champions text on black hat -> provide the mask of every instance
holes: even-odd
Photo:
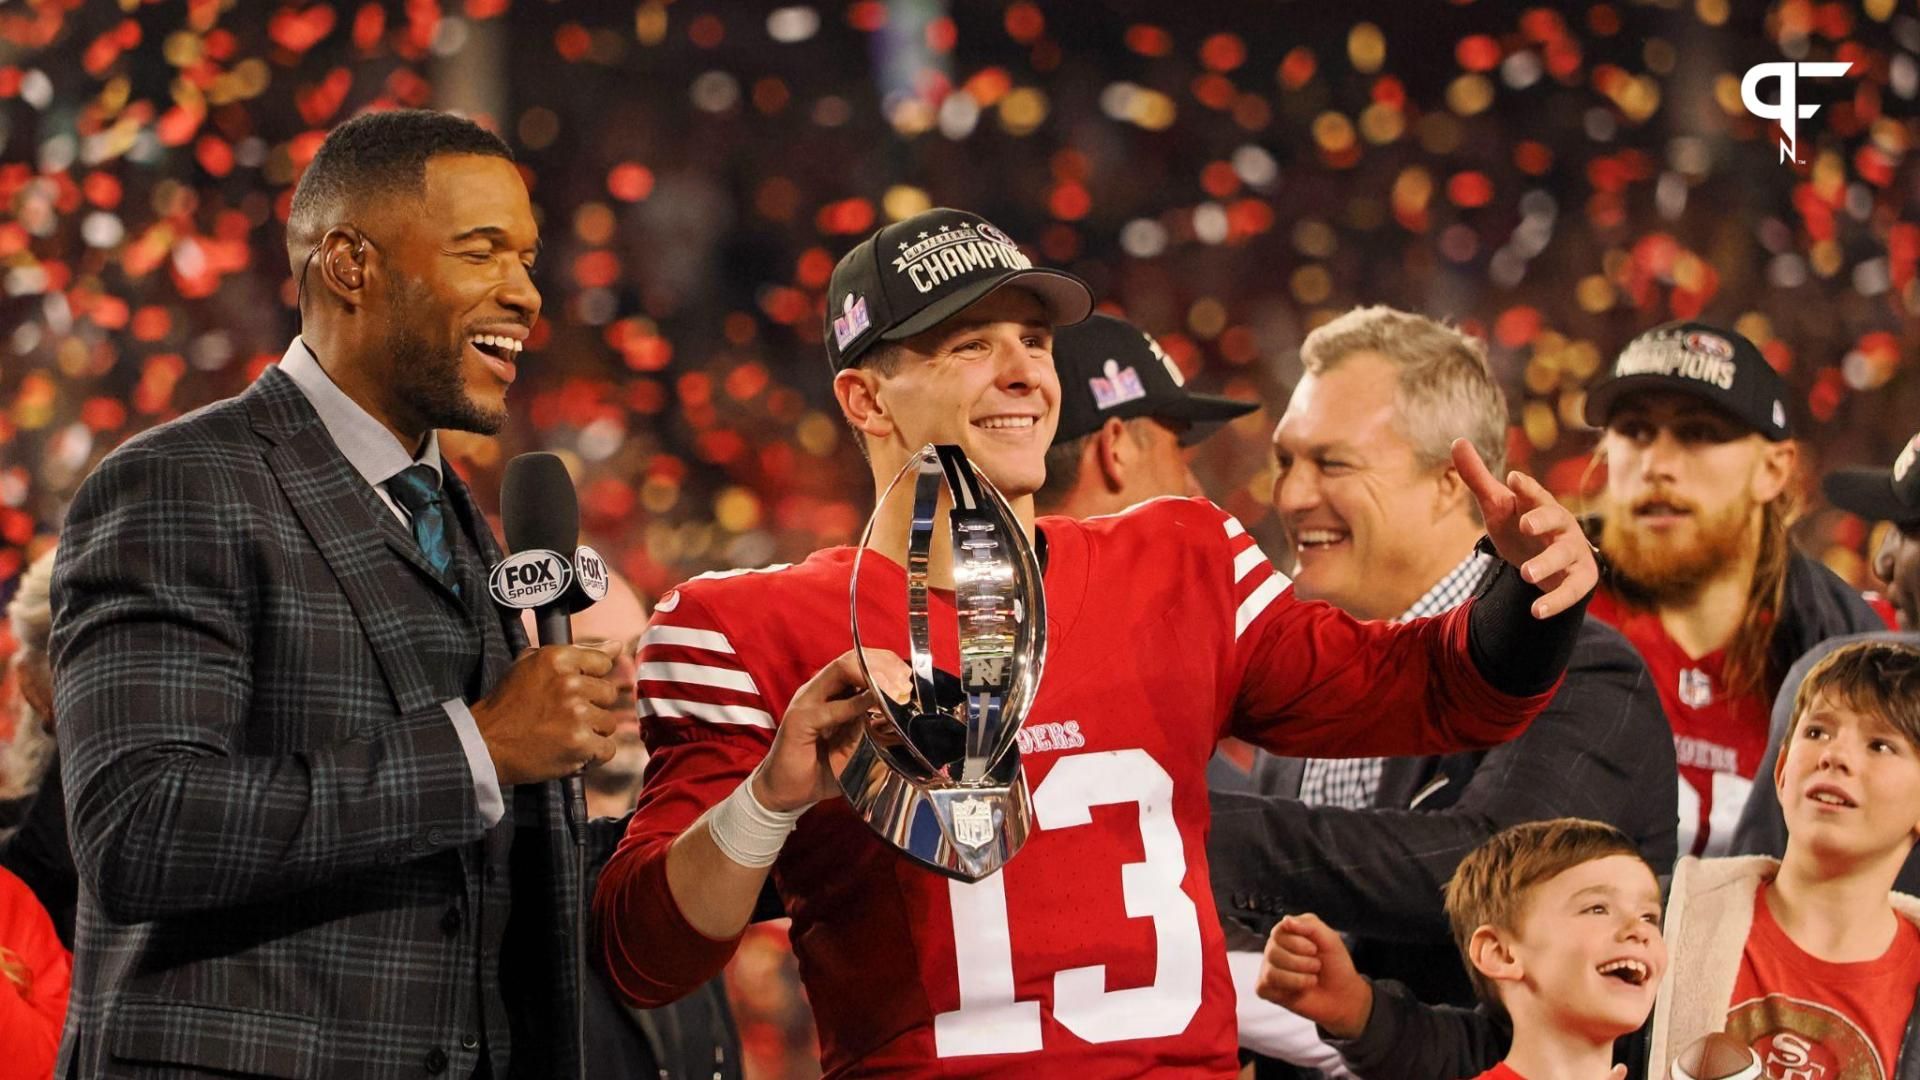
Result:
[[[934,327],[1002,286],[1015,283],[1039,297],[1056,327],[1081,321],[1092,310],[1092,293],[1083,281],[1066,272],[1035,267],[1008,235],[975,214],[938,207],[884,227],[843,256],[832,273],[828,288],[824,330],[830,364],[835,371],[852,366],[878,342],[902,340]]]

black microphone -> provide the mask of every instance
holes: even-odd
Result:
[[[548,452],[530,452],[510,459],[503,478],[501,508],[509,555],[491,572],[490,589],[496,601],[508,609],[534,609],[539,644],[572,644],[571,615],[605,596],[609,582],[605,564],[592,549],[578,545],[579,508],[571,477],[560,457]],[[565,778],[574,853],[574,870],[584,884],[587,816],[583,770]],[[585,987],[585,908],[589,900],[583,892],[574,911],[572,957],[576,986]],[[575,1045],[585,1048],[585,1008],[576,1008]]]
[[[579,511],[575,490],[562,459],[552,453],[535,452],[518,455],[508,463],[502,483],[501,509],[509,556],[494,569],[490,582],[496,600],[508,607],[535,609],[538,641],[543,645],[572,643],[568,591],[572,578],[569,555],[578,543]]]
[[[503,480],[501,502],[503,524],[510,554],[494,567],[488,584],[496,602],[509,609],[534,609],[538,642],[542,645],[572,644],[571,614],[604,597],[609,581],[604,561],[589,547],[578,545],[579,517],[577,497],[565,465],[559,457],[546,451],[520,454],[508,463]],[[576,839],[582,840],[587,819],[583,778],[578,772],[565,780]]]

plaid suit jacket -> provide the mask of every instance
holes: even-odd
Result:
[[[489,688],[526,640],[516,619],[470,613],[425,564],[412,538],[340,453],[298,387],[272,367],[247,391],[138,436],[110,455],[77,493],[62,539],[53,586],[56,709],[76,862],[82,879],[74,980],[60,1076],[175,1077],[229,1072],[290,1078],[468,1076],[479,1062],[469,1034],[482,964],[455,911],[474,909],[482,823],[465,754],[428,666],[438,657],[472,653],[477,626],[492,643],[482,678]],[[497,974],[510,1019],[513,1077],[577,1076],[572,914],[580,893],[557,783],[510,788],[511,908]],[[500,551],[463,483],[446,473],[450,504],[489,563]],[[499,617],[501,635],[476,621]]]

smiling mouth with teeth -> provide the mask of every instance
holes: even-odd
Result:
[[[1602,976],[1613,978],[1636,987],[1643,985],[1650,975],[1650,970],[1646,964],[1637,960],[1624,958],[1607,962],[1596,969]]]
[[[1023,430],[1032,428],[1037,422],[1037,418],[1030,416],[997,416],[984,418],[973,421],[974,426],[989,430]]]
[[[1826,805],[1850,808],[1855,806],[1853,801],[1836,793],[1825,791],[1817,791],[1807,796],[1810,800]]]
[[[1295,532],[1295,542],[1297,547],[1309,550],[1333,545],[1346,539],[1347,534],[1341,531],[1325,529],[1304,529]]]
[[[522,350],[525,342],[501,335],[478,334],[470,336],[468,340],[480,351],[496,359],[509,362],[515,360]]]

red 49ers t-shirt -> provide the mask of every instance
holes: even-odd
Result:
[[[1756,892],[1754,915],[1728,1014],[1727,1032],[1754,1048],[1771,1080],[1884,1080],[1894,1075],[1910,1010],[1920,985],[1920,928],[1903,918],[1890,948],[1876,960],[1847,963],[1829,962],[1808,954],[1789,938],[1770,914],[1765,885]]]
[[[1526,1080],[1526,1078],[1511,1068],[1503,1061],[1473,1079],[1476,1080]]]
[[[1711,857],[1727,854],[1734,829],[1766,751],[1772,694],[1729,694],[1723,685],[1724,649],[1694,659],[1667,634],[1656,613],[1629,608],[1607,590],[1597,590],[1588,613],[1618,629],[1633,644],[1647,665],[1673,732],[1679,775],[1678,852]]]

